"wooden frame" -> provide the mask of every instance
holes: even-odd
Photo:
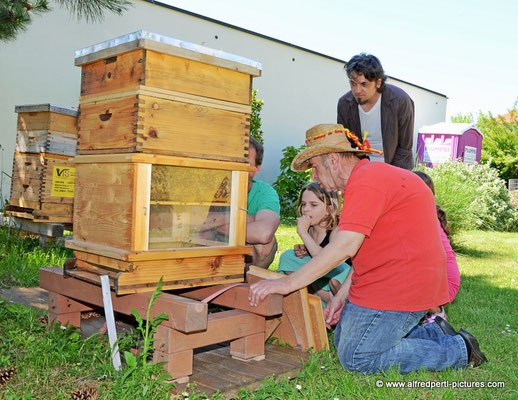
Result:
[[[67,247],[76,250],[77,263],[73,266],[65,269],[65,274],[98,284],[100,274],[109,274],[113,288],[117,294],[151,291],[161,277],[165,289],[172,289],[202,286],[233,282],[242,282],[244,278],[244,255],[251,253],[251,248],[245,245],[246,231],[246,210],[248,173],[254,169],[247,164],[149,154],[116,154],[112,155],[81,155],[74,158],[77,176],[74,223],[74,239],[66,242]],[[230,200],[227,206],[230,212],[230,229],[227,243],[201,240],[190,247],[169,247],[166,240],[163,248],[150,248],[150,235],[152,169],[156,165],[177,167],[198,170],[228,171],[231,177]]]
[[[83,49],[84,55],[76,58],[76,64],[82,67],[79,127],[80,135],[78,147],[78,154],[98,154],[119,152],[134,152],[155,153],[241,162],[247,163],[251,107],[252,76],[260,76],[260,65],[253,61],[197,46],[190,48],[179,46],[174,39],[165,37],[160,40],[144,31],[118,38],[120,44],[106,43],[102,46]]]

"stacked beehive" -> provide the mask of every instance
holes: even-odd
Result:
[[[16,147],[14,156],[11,189],[9,204],[6,209],[11,215],[39,222],[54,222],[71,223],[73,214],[74,180],[74,165],[71,160],[76,153],[77,139],[77,110],[49,104],[16,106],[15,110],[18,114]]]
[[[145,31],[140,31],[76,52],[76,65],[82,66],[78,154],[76,158],[76,194],[74,206],[74,239],[66,244],[75,251],[77,262],[73,268],[67,268],[65,274],[98,283],[100,274],[109,274],[114,291],[119,294],[153,290],[162,276],[165,289],[172,289],[243,281],[243,256],[251,250],[245,246],[247,185],[249,172],[248,147],[251,89],[252,76],[260,76],[260,64],[251,60]],[[223,236],[202,234],[201,230],[209,214],[227,215],[229,233]]]

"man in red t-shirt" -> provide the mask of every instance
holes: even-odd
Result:
[[[324,311],[328,327],[338,323],[334,335],[334,339],[340,361],[347,370],[368,373],[382,371],[394,366],[404,373],[420,369],[439,370],[450,368],[464,368],[469,364],[477,366],[487,361],[476,340],[470,333],[462,329],[458,332],[440,317],[433,323],[423,326],[417,325],[428,309],[449,301],[444,252],[438,228],[434,196],[418,176],[408,171],[380,162],[372,162],[362,157],[376,151],[340,125],[317,125],[306,132],[306,149],[296,156],[291,167],[295,172],[312,168],[312,177],[328,192],[343,191],[344,201],[338,232],[330,244],[302,268],[282,279],[262,281],[250,286],[250,302],[254,306],[270,293],[286,294],[306,286],[328,272],[348,258],[352,259],[353,267],[339,292],[330,301]]]

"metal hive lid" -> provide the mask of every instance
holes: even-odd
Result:
[[[204,46],[144,30],[140,30],[81,49],[75,52],[75,65],[81,65],[137,48],[148,48],[170,54],[182,56],[187,58],[196,59],[205,56],[202,62],[228,67],[217,60],[225,61],[238,64],[247,67],[248,72],[258,76],[263,67],[260,62],[230,53],[220,50],[212,49]],[[252,73],[255,69],[257,73]]]

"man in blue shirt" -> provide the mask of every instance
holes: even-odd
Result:
[[[259,173],[262,163],[264,148],[255,138],[251,137],[249,149],[249,161],[251,166],[256,167],[256,171],[249,174],[247,209],[247,217],[246,240],[247,244],[253,245],[253,252],[250,258],[246,260],[249,265],[254,265],[266,269],[273,262],[277,248],[277,242],[275,237],[275,233],[280,223],[280,205],[277,192],[267,183],[262,181],[257,181],[253,178]]]

